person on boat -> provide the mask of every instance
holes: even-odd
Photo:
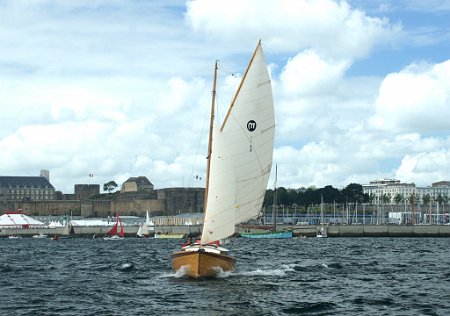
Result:
[[[184,243],[183,243],[181,247],[185,247],[192,244],[192,238],[190,237],[188,237],[188,240]]]

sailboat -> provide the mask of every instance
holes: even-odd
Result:
[[[123,223],[118,214],[117,212],[116,215],[116,222],[114,226],[107,232],[108,237],[104,237],[105,240],[120,240],[124,238],[124,232]]]
[[[252,232],[240,233],[240,236],[246,238],[258,239],[265,238],[275,239],[288,238],[292,238],[293,234],[292,230],[277,230],[277,191],[276,187],[277,179],[277,165],[275,170],[275,180],[273,196],[273,209],[272,214],[273,224],[270,231],[262,232]]]
[[[150,236],[150,230],[152,234],[153,232],[154,234],[154,224],[150,219],[149,215],[149,211],[147,209],[146,214],[146,218],[145,222],[140,225],[138,229],[137,236],[138,237],[143,237],[145,238]]]
[[[218,66],[215,62],[212,96],[210,126],[207,160],[207,172],[205,194],[205,210],[203,230],[199,241],[185,246],[179,251],[172,254],[172,267],[173,271],[183,270],[186,275],[193,278],[206,277],[213,277],[222,271],[231,271],[235,269],[236,259],[230,255],[230,251],[221,245],[219,241],[230,237],[235,233],[235,225],[259,216],[267,186],[272,164],[275,124],[271,83],[260,40],[259,41],[232,101],[224,120],[221,124],[215,124],[215,103],[217,74]]]
[[[328,237],[327,234],[327,229],[325,225],[324,227],[324,220],[323,203],[323,198],[322,194],[321,197],[320,216],[320,227],[317,228],[316,238],[324,238]]]

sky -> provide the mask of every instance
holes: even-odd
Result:
[[[38,176],[41,169],[49,170],[52,186],[64,193],[73,193],[75,184],[101,184],[114,180],[119,186],[131,176],[146,176],[157,189],[183,186],[204,187],[208,125],[214,62],[219,59],[218,92],[219,114],[226,111],[257,42],[261,39],[272,81],[276,118],[274,162],[278,167],[277,186],[291,188],[332,186],[340,189],[351,183],[366,184],[375,179],[392,178],[426,187],[437,181],[450,180],[450,0],[392,0],[380,1],[358,0],[337,1],[327,0],[192,0],[186,1],[164,0],[149,1],[131,0],[0,0],[0,176]],[[274,169],[268,187],[274,184]]]

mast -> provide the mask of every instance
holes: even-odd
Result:
[[[204,212],[206,212],[206,208],[207,204],[209,187],[210,169],[211,160],[212,146],[213,131],[214,123],[215,109],[216,87],[217,76],[218,64],[217,60],[216,60],[214,68],[214,74],[212,94],[211,111],[210,123],[209,138],[208,144],[207,161],[206,185],[205,187],[204,208]]]
[[[323,196],[321,193],[321,198],[320,213],[320,224],[323,225],[324,223],[323,205]]]
[[[273,221],[273,230],[276,231],[277,227],[277,166],[276,164],[275,176],[274,188],[273,205],[272,215]]]

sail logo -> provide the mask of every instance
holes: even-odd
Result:
[[[254,120],[250,120],[249,122],[248,120],[247,127],[248,131],[252,132],[256,130],[257,125],[255,121]]]

